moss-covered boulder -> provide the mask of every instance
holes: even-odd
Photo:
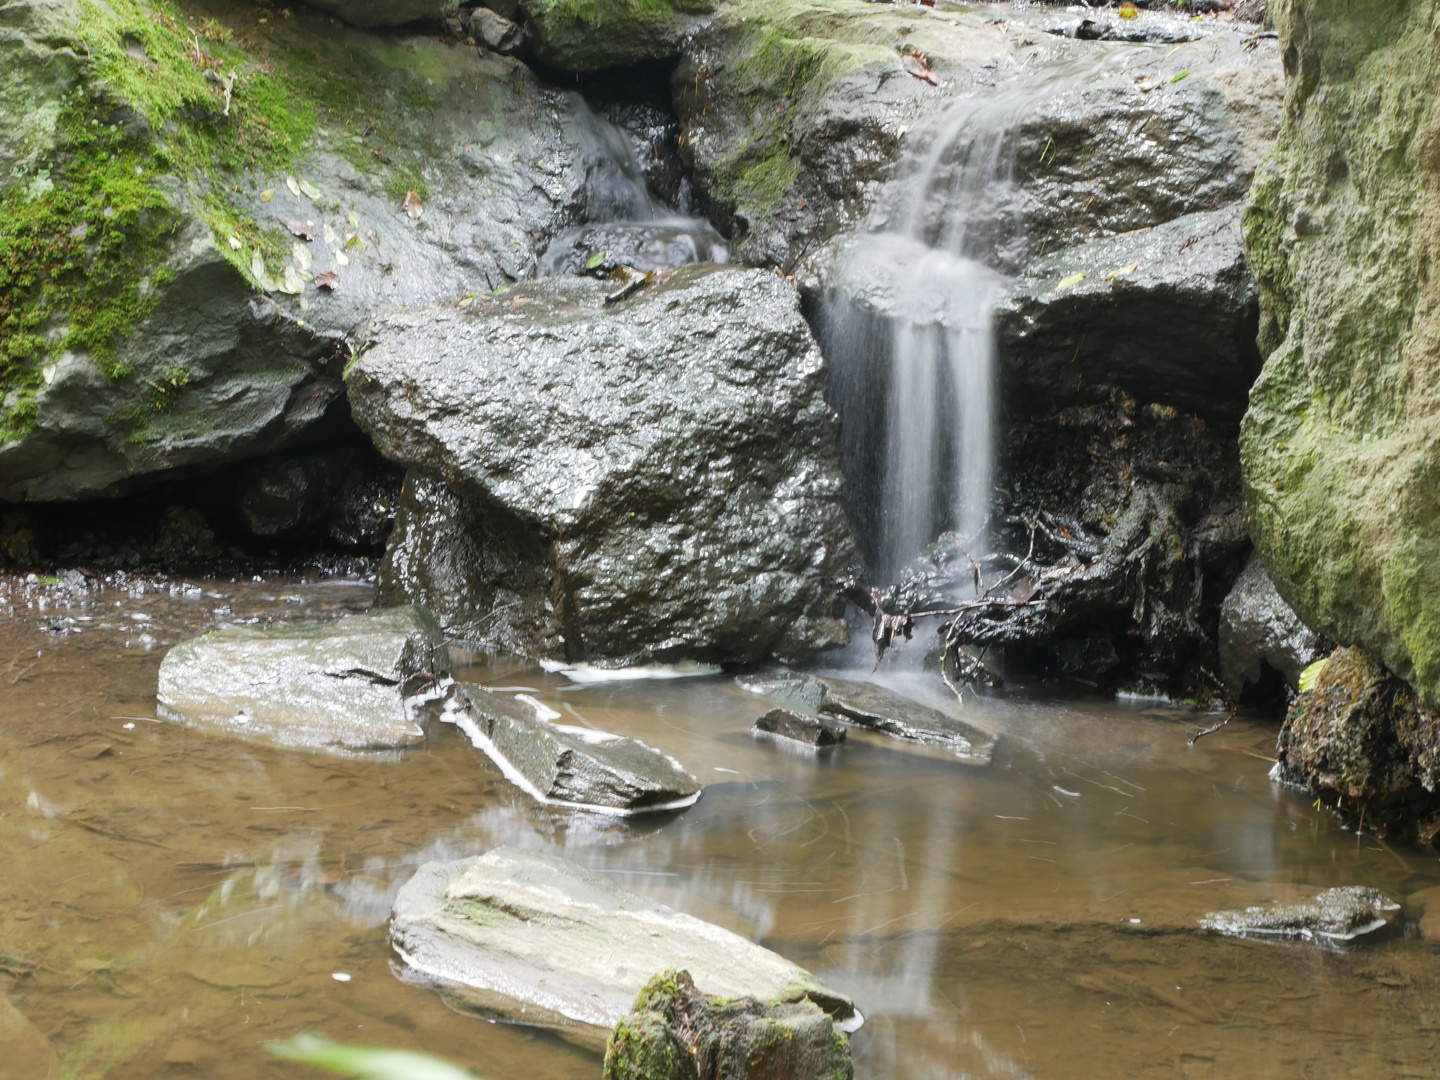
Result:
[[[459,5],[459,0],[315,0],[314,6],[330,13],[357,27],[381,27],[398,26],[421,20],[439,20],[454,13]]]
[[[1284,0],[1269,7],[1281,35],[1287,70],[1287,120],[1274,155],[1258,174],[1245,217],[1247,251],[1261,291],[1263,371],[1253,390],[1241,437],[1249,529],[1279,592],[1308,626],[1369,650],[1434,705],[1440,704],[1440,408],[1440,287],[1435,277],[1440,240],[1440,38],[1435,35],[1440,6],[1435,0],[1366,0],[1342,5],[1316,0]]]
[[[578,139],[567,103],[515,61],[426,37],[377,36],[301,8],[297,14],[219,0],[18,0],[7,5],[0,33],[0,500],[60,500],[110,494],[274,449],[316,420],[342,394],[343,336],[379,306],[447,301],[500,287],[532,270],[536,250],[583,207],[584,167],[570,151]]]
[[[1409,822],[1440,809],[1440,713],[1421,702],[1407,684],[1389,673],[1372,655],[1353,647],[1338,650],[1327,659],[1313,689],[1300,695],[1289,712],[1279,738],[1277,778],[1339,800],[1342,808],[1362,816],[1371,823]]]
[[[678,56],[685,36],[696,28],[703,16],[715,10],[715,0],[521,0],[520,6],[528,20],[535,54],[544,64],[567,71],[595,71]]]
[[[688,972],[671,970],[652,978],[636,998],[632,1012],[617,1024],[606,1046],[604,1080],[835,1080],[852,1080],[854,1069],[846,1039],[823,1010],[810,1000],[766,1006],[752,998],[720,999],[697,990]]]

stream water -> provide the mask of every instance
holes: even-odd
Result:
[[[270,1058],[262,1044],[303,1031],[445,1055],[492,1079],[596,1080],[599,1059],[548,1034],[465,1018],[391,974],[384,922],[395,890],[422,861],[473,854],[501,842],[555,850],[669,904],[757,939],[853,995],[868,1020],[852,1042],[859,1077],[1433,1077],[1440,1018],[1440,951],[1412,931],[1344,953],[1205,937],[1195,927],[1203,912],[1363,883],[1401,897],[1440,883],[1434,855],[1341,830],[1329,813],[1267,781],[1275,724],[1243,716],[1191,747],[1186,739],[1208,716],[1033,687],[963,707],[1004,734],[994,765],[978,769],[867,737],[822,757],[787,752],[748,733],[758,705],[726,676],[583,683],[504,658],[472,658],[466,677],[529,691],[574,721],[638,737],[673,754],[708,785],[698,805],[679,814],[627,821],[539,809],[449,727],[397,759],[340,759],[228,742],[154,720],[156,672],[166,645],[224,622],[324,617],[368,606],[371,590],[357,581],[123,581],[91,591],[0,579],[0,1009],[7,1077],[48,1042],[68,1077],[300,1077],[306,1070]]]

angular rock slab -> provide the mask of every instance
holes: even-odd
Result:
[[[757,733],[770,735],[818,748],[834,746],[844,742],[846,737],[846,730],[843,725],[835,721],[782,708],[777,708],[769,711],[756,721],[754,729]]]
[[[373,319],[346,376],[355,418],[385,456],[411,468],[378,589],[384,601],[425,603],[454,637],[541,658],[608,664],[755,662],[770,654],[794,659],[847,639],[834,612],[837,584],[855,550],[841,498],[837,418],[825,400],[826,369],[791,286],[772,273],[691,265],[614,303],[615,283],[561,277],[525,284],[458,310],[408,310]]]
[[[825,676],[781,674],[742,677],[739,682],[747,689],[840,719],[847,723],[907,741],[946,748],[965,764],[989,765],[998,738],[995,734],[878,685]]]
[[[449,671],[449,656],[439,629],[427,610],[411,606],[354,615],[335,621],[309,621],[266,627],[234,627],[218,630],[173,647],[160,665],[158,695],[160,716],[192,726],[287,748],[316,750],[339,754],[400,749],[423,741],[424,735],[409,706]]]
[[[1327,890],[1319,894],[1312,903],[1250,907],[1240,911],[1210,912],[1200,921],[1203,928],[1227,936],[1261,939],[1299,939],[1323,944],[1338,945],[1385,928],[1395,922],[1401,910],[1401,905],[1373,887],[1346,886]]]
[[[752,997],[764,1003],[815,1001],[846,1030],[862,1021],[852,1002],[791,962],[727,930],[673,910],[564,859],[546,853],[499,847],[477,858],[423,865],[398,893],[391,916],[390,941],[406,969],[400,977],[438,988],[453,1007],[487,1017],[552,1029],[577,1042],[600,1047],[654,973],[668,969],[687,970],[700,990],[721,997]]]
[[[463,729],[477,748],[487,754],[512,782],[542,803],[621,815],[672,810],[692,805],[701,795],[701,785],[674,759],[638,741],[589,728],[554,723],[560,716],[526,695],[510,695],[463,683],[457,684],[443,717]]]

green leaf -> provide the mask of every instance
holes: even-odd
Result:
[[[307,196],[314,201],[319,201],[322,197],[322,192],[316,185],[307,180],[299,183],[300,190]]]
[[[287,1043],[267,1042],[266,1047],[273,1054],[291,1060],[313,1065],[356,1080],[478,1080],[473,1074],[438,1058],[414,1052],[333,1042],[318,1035],[301,1034]]]
[[[1312,691],[1315,687],[1322,672],[1328,661],[1328,657],[1313,662],[1303,669],[1299,676],[1298,687],[1302,693]]]
[[[1063,279],[1058,283],[1057,288],[1062,290],[1073,287],[1086,279],[1087,274],[1083,272],[1079,272],[1071,275]]]
[[[1174,75],[1170,81],[1175,83],[1180,81],[1187,77],[1190,73],[1187,69]]]
[[[585,270],[593,270],[601,266],[605,261],[609,253],[603,251],[595,253],[585,262]]]
[[[1120,277],[1133,273],[1138,269],[1138,263],[1115,269],[1109,272],[1104,275],[1104,280],[1108,281],[1112,281]]]

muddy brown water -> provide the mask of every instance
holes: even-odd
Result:
[[[421,861],[480,853],[498,842],[556,849],[634,889],[754,938],[854,996],[868,1020],[852,1042],[858,1077],[1434,1077],[1440,1018],[1440,947],[1409,932],[1347,953],[1215,939],[1194,929],[1203,912],[1349,884],[1371,884],[1399,897],[1440,883],[1434,855],[1341,830],[1331,815],[1267,781],[1275,725],[1243,717],[1191,747],[1192,713],[1045,691],[964,706],[1006,735],[992,767],[978,769],[867,738],[816,759],[751,737],[758,700],[722,676],[583,684],[518,663],[475,658],[468,677],[530,691],[572,720],[639,737],[673,754],[708,785],[699,804],[682,813],[632,822],[538,809],[453,730],[442,726],[426,746],[387,761],[342,759],[243,745],[154,721],[156,671],[167,645],[221,623],[335,615],[370,604],[362,582],[138,580],[68,594],[64,586],[0,579],[0,1027],[0,1076],[141,1077],[281,1078],[315,1074],[269,1056],[262,1044],[301,1032],[443,1054],[491,1080],[598,1080],[600,1059],[547,1034],[464,1017],[392,974],[384,924],[394,891]]]

